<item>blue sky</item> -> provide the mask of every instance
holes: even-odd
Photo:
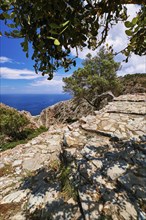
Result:
[[[1,94],[44,94],[63,93],[62,85],[63,87],[62,77],[69,76],[74,71],[81,66],[81,64],[87,53],[92,53],[90,54],[95,55],[97,51],[92,51],[86,48],[82,51],[79,51],[79,58],[75,61],[77,61],[77,66],[72,68],[69,72],[65,73],[63,69],[61,69],[55,73],[53,80],[49,81],[46,78],[48,77],[42,77],[41,74],[36,75],[33,67],[33,62],[31,59],[31,54],[32,52],[30,47],[30,54],[29,58],[26,58],[25,54],[22,50],[20,43],[23,41],[19,39],[12,39],[2,36],[0,39],[0,63],[1,67],[0,72],[1,76],[0,80],[1,88]],[[107,39],[107,43],[114,46],[113,47],[116,52],[119,51],[125,47],[128,40],[125,34],[125,28],[122,23],[117,25],[111,30]],[[122,63],[122,69],[118,73],[118,75],[122,75],[136,73],[146,73],[146,58],[137,56],[133,54],[128,63]],[[134,15],[137,10],[138,10],[136,6],[132,5],[127,6],[129,10],[130,20]],[[116,60],[121,62],[125,58],[121,55],[116,57]],[[72,55],[76,55],[74,48],[72,51]],[[5,30],[5,27],[2,23],[1,28]]]

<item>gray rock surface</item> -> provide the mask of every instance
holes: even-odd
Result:
[[[0,217],[1,220],[28,220],[36,219],[43,220],[47,219],[58,220],[90,220],[103,219],[126,220],[146,219],[146,148],[145,123],[144,119],[145,115],[145,95],[128,95],[119,97],[100,111],[96,112],[95,115],[90,115],[80,118],[80,120],[69,125],[61,124],[57,124],[50,126],[49,130],[28,142],[27,144],[22,144],[12,149],[0,153],[0,208],[1,212]]]
[[[54,124],[61,123],[72,123],[82,117],[83,115],[86,116],[89,114],[94,114],[94,112],[95,108],[89,104],[84,100],[77,100],[71,99],[69,100],[60,102],[52,106],[47,108],[42,111],[39,117],[36,117],[36,120],[39,125],[42,125],[46,127],[49,127]]]

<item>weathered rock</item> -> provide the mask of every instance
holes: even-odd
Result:
[[[18,191],[11,193],[6,196],[1,200],[1,204],[12,203],[13,202],[17,202],[17,203],[21,201],[22,199],[26,198],[27,194],[27,192],[23,190],[18,190]]]
[[[133,205],[130,203],[126,201],[119,200],[119,205],[118,203],[112,204],[111,202],[107,202],[104,206],[103,210],[105,214],[105,216],[111,216],[112,219],[121,220],[123,219],[128,220],[132,219],[135,220],[137,219],[137,213]]]
[[[83,212],[84,219],[90,220],[91,219],[98,220],[100,216],[99,210],[98,199],[98,195],[96,191],[93,191],[92,193],[92,189],[89,193],[89,190],[87,193],[86,191],[80,192],[79,193],[80,200]]]
[[[22,160],[15,160],[12,165],[13,167],[18,166],[22,164]]]
[[[56,104],[50,107],[43,110],[38,118],[38,123],[49,128],[51,125],[61,123],[72,123],[75,121],[76,121],[84,115],[86,116],[89,114],[94,114],[94,110],[96,110],[84,100],[77,101],[73,99],[65,101],[63,101]]]
[[[22,168],[25,170],[34,171],[42,167],[43,165],[43,161],[44,161],[42,157],[42,156],[39,155],[41,154],[37,154],[32,158],[24,160],[23,165],[22,163]]]
[[[129,191],[133,193],[134,197],[135,195],[137,199],[143,199],[143,201],[146,201],[146,178],[144,177],[135,176],[132,172],[127,173],[126,175],[122,176],[118,179],[119,181],[124,187],[125,188]]]
[[[109,168],[108,168],[107,172],[107,176],[111,178],[113,180],[117,179],[117,178],[125,173],[128,167],[128,165],[126,164],[118,163],[113,166]]]
[[[33,219],[38,219],[42,220],[51,218],[53,220],[91,219],[95,220],[101,218],[106,219],[110,218],[116,220],[145,219],[146,186],[145,188],[146,178],[146,158],[145,149],[146,151],[144,128],[144,111],[143,107],[140,108],[144,103],[142,95],[137,95],[135,99],[132,95],[126,97],[122,96],[108,105],[101,111],[96,112],[96,115],[82,117],[80,120],[69,125],[58,124],[50,127],[48,131],[40,135],[27,143],[5,152],[1,152],[1,166],[0,170],[3,174],[0,180],[0,205],[10,205],[15,203],[21,205],[18,210],[7,210],[2,220],[9,219],[15,220],[16,219],[24,220]],[[10,168],[5,170],[5,164]],[[132,101],[129,101],[131,97]]]
[[[18,213],[10,218],[12,219],[10,220],[26,220],[26,218],[24,214],[22,213],[24,212],[20,213],[22,212]]]

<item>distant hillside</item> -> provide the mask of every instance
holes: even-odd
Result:
[[[138,73],[134,74],[128,74],[123,77],[120,77],[121,82],[123,85],[122,94],[132,93],[130,94],[137,93],[145,93],[146,91],[146,73]]]

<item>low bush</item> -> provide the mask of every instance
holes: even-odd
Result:
[[[26,143],[33,138],[38,136],[40,134],[48,130],[44,127],[39,127],[41,128],[33,129],[25,129],[27,130],[23,131],[23,135],[18,137],[21,139],[14,140],[12,139],[13,140],[8,139],[4,140],[4,137],[0,136],[0,141],[1,139],[0,146],[0,151],[2,151],[13,148],[18,145],[20,144],[24,144]],[[3,137],[3,141],[2,139]]]
[[[2,104],[0,106],[0,151],[1,151],[15,147],[16,145],[25,143],[29,140],[37,136],[41,133],[45,131],[46,131],[46,128],[45,127],[41,127],[36,129],[29,128],[29,126],[28,126],[30,123],[28,119],[22,114],[16,110]]]
[[[21,137],[23,134],[24,129],[25,129],[29,122],[27,118],[23,115],[19,113],[14,109],[3,107],[1,107],[0,110],[0,135],[4,135],[9,137],[10,138],[14,140],[20,139],[20,135]]]

